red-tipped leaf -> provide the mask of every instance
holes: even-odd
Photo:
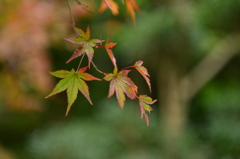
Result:
[[[130,70],[123,70],[121,71],[107,74],[104,78],[104,80],[109,81],[110,81],[109,92],[108,98],[109,97],[111,97],[114,93],[115,91],[119,105],[121,109],[124,107],[124,103],[126,99],[125,97],[125,93],[129,98],[134,99],[136,98],[137,88],[138,88],[129,77],[127,77]]]
[[[151,85],[149,77],[150,77],[150,76],[147,69],[143,66],[142,67],[143,61],[140,61],[140,60],[136,62],[134,66],[139,73],[143,76],[147,83],[150,91],[151,93]]]
[[[88,58],[88,66],[90,66],[90,64],[92,61],[94,54],[94,47],[98,44],[96,43],[101,43],[105,40],[95,39],[90,39],[90,30],[89,26],[88,26],[85,33],[82,29],[75,27],[73,28],[76,30],[77,34],[81,35],[81,36],[69,38],[63,38],[66,40],[72,43],[80,45],[76,51],[73,54],[67,62],[67,63],[76,58],[84,54],[86,54]]]
[[[149,124],[149,120],[147,115],[145,111],[148,111],[150,113],[151,110],[152,112],[152,106],[151,108],[150,104],[154,104],[157,100],[152,100],[152,98],[145,95],[141,95],[137,98],[139,98],[140,111],[141,117],[142,119],[144,116],[146,123],[147,127]]]
[[[107,42],[106,40],[105,48],[109,56],[109,57],[111,60],[115,69],[117,69],[116,60],[111,49],[116,45],[118,44],[116,43],[110,42],[110,38],[108,36]]]

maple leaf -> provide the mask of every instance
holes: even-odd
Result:
[[[125,0],[125,1],[127,12],[130,16],[132,21],[133,25],[136,25],[135,18],[135,13],[134,9],[136,9],[140,14],[141,12],[141,11],[136,1],[134,0]]]
[[[147,69],[143,66],[142,67],[143,61],[140,60],[138,61],[134,64],[134,66],[139,73],[143,76],[147,83],[149,87],[150,93],[151,91],[151,85],[149,77],[150,77],[150,76]]]
[[[74,59],[84,54],[85,53],[81,51],[83,47],[81,46],[77,48],[72,55],[67,61],[66,63],[68,63]]]
[[[110,40],[110,38],[108,38],[105,45],[106,52],[107,52],[113,64],[115,69],[117,69],[116,60],[111,49],[116,45],[117,45],[117,43],[109,42]]]
[[[89,67],[91,62],[94,55],[94,47],[98,44],[96,43],[100,43],[104,42],[104,40],[96,39],[90,39],[90,29],[91,28],[87,27],[86,33],[82,30],[81,29],[74,26],[74,29],[78,35],[78,37],[67,38],[63,38],[66,40],[70,42],[75,44],[79,44],[80,46],[73,54],[70,58],[66,63],[67,63],[76,58],[84,54],[86,54],[88,58],[88,67]]]
[[[141,117],[142,119],[144,115],[144,117],[146,122],[147,127],[149,124],[149,120],[147,115],[145,111],[148,111],[150,114],[150,111],[152,111],[151,105],[150,107],[149,104],[153,104],[158,100],[152,100],[152,98],[145,95],[141,95],[137,98],[139,98],[139,102],[140,108]]]
[[[77,98],[78,90],[86,97],[90,104],[92,104],[92,102],[90,98],[88,85],[87,85],[85,81],[98,80],[102,80],[95,77],[88,73],[85,73],[85,72],[88,67],[87,65],[86,67],[80,68],[76,73],[74,69],[73,69],[70,71],[65,70],[61,70],[53,72],[50,72],[50,74],[56,77],[61,78],[63,79],[59,81],[51,93],[47,96],[44,98],[47,98],[63,91],[67,90],[68,104],[67,108],[66,115],[67,116],[70,109],[72,105],[76,99]]]
[[[111,8],[110,9],[113,15],[118,15],[119,13],[118,4],[112,0],[102,0],[100,7],[98,11],[100,13],[104,12],[107,8]]]
[[[129,77],[127,77],[128,73],[132,70],[124,70],[117,72],[116,68],[115,70],[114,68],[114,73],[111,73],[107,74],[104,78],[104,80],[109,81],[110,81],[110,85],[108,97],[109,99],[114,93],[115,91],[116,95],[120,108],[123,109],[125,100],[126,100],[125,95],[126,94],[130,99],[134,99],[137,97],[136,95],[138,87],[137,87]]]

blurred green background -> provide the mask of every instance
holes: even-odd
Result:
[[[136,0],[142,10],[142,14],[136,13],[136,26],[132,26],[131,20],[126,13],[125,6],[116,0],[120,7],[120,14],[114,17],[108,9],[102,14],[97,13],[100,1],[79,0],[95,13],[90,12],[73,0],[70,0],[76,25],[84,30],[89,24],[91,28],[91,37],[105,39],[111,34],[111,41],[119,44],[113,50],[120,68],[132,65],[138,60],[143,60],[150,73],[153,90],[151,96],[159,101],[153,105],[153,111],[149,114],[150,126],[146,127],[144,119],[140,119],[140,113],[137,101],[127,100],[122,111],[119,107],[115,97],[107,98],[109,82],[88,81],[93,107],[80,93],[68,116],[64,116],[67,104],[66,93],[64,92],[47,99],[43,98],[51,91],[58,80],[47,72],[63,69],[69,70],[77,67],[79,60],[75,59],[68,64],[64,64],[77,47],[62,39],[74,35],[71,25],[71,20],[66,1],[48,0],[0,0],[0,159],[136,159],[236,159],[240,157],[240,0]],[[100,70],[107,72],[112,71],[112,64],[103,48],[95,51],[93,60]],[[138,86],[140,94],[150,94],[143,78],[137,73],[132,73],[131,77]],[[99,78],[103,77],[92,68],[88,72]]]

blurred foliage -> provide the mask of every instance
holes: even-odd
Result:
[[[193,102],[194,107],[191,108],[191,113],[190,117],[192,126],[197,130],[197,134],[201,137],[202,140],[208,143],[211,150],[214,158],[238,158],[240,150],[240,129],[239,125],[240,119],[240,111],[239,106],[240,100],[239,96],[240,92],[239,90],[240,84],[239,82],[240,78],[237,74],[238,70],[232,68],[238,68],[235,66],[239,65],[239,55],[212,81],[200,92],[198,97]]]
[[[77,66],[79,60],[74,60],[68,64],[64,64],[76,47],[64,41],[62,37],[69,37],[74,34],[71,25],[71,20],[65,1],[31,0],[21,0],[17,2],[12,0],[0,0],[0,116],[0,159],[7,159],[62,159],[73,159],[77,158],[92,159],[96,158],[139,159],[152,159],[167,158],[164,153],[166,146],[162,139],[163,126],[161,126],[161,116],[158,110],[163,106],[153,106],[153,112],[149,115],[150,121],[150,126],[146,128],[144,120],[139,119],[139,109],[137,104],[127,100],[124,110],[120,110],[114,97],[107,99],[108,87],[107,82],[101,84],[94,82],[89,83],[90,93],[94,106],[90,105],[84,97],[79,96],[68,117],[64,117],[66,101],[64,93],[47,100],[43,98],[49,93],[57,79],[52,79],[48,72],[63,69],[70,69]],[[101,14],[91,13],[72,0],[71,4],[76,21],[76,25],[84,30],[89,24],[92,31],[90,36],[97,38],[111,36],[111,41],[119,43],[113,50],[120,68],[128,65],[139,59],[143,60],[150,73],[153,87],[153,96],[158,97],[160,93],[165,93],[163,88],[159,87],[158,77],[165,77],[167,72],[160,72],[169,68],[164,63],[166,59],[173,61],[175,66],[179,71],[180,76],[186,73],[205,57],[216,44],[225,36],[239,34],[240,24],[240,0],[193,0],[185,1],[191,10],[191,14],[181,18],[174,11],[175,2],[166,0],[137,0],[142,11],[136,18],[136,26],[132,27],[131,20],[126,15],[124,5],[120,5],[120,14],[114,17],[109,10]],[[189,103],[185,132],[183,136],[179,158],[186,159],[235,159],[240,157],[240,97],[240,81],[239,68],[240,58],[239,53],[225,66],[217,76],[206,85],[202,89]],[[112,71],[111,62],[104,51],[99,50],[95,57],[96,63],[102,71]],[[101,1],[93,1],[81,0],[84,4],[88,5],[88,9],[96,11]],[[137,75],[132,75],[137,84],[145,85],[144,80]],[[100,78],[97,72],[93,68],[89,71],[95,76]],[[143,86],[141,91],[146,92],[148,88]]]
[[[156,113],[151,115],[152,124],[147,130],[144,124],[144,120],[140,120],[136,117],[140,117],[135,112],[138,110],[137,105],[130,102],[128,103],[128,107],[122,111],[116,108],[118,106],[116,101],[111,99],[102,101],[91,116],[87,117],[83,120],[78,118],[63,121],[48,125],[44,130],[37,130],[32,134],[28,143],[28,150],[36,156],[36,158],[46,159],[65,158],[84,158],[86,159],[97,158],[150,158],[157,157],[156,154],[158,146],[158,140],[153,139],[148,139],[148,136],[157,136],[158,129],[156,121]]]

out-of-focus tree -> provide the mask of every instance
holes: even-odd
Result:
[[[218,73],[240,52],[240,38],[239,29],[240,23],[239,18],[240,12],[239,8],[240,2],[235,0],[227,1],[195,1],[173,0],[171,1],[154,1],[156,5],[149,4],[145,9],[151,8],[151,11],[139,17],[138,26],[125,33],[124,38],[129,40],[128,44],[132,46],[139,46],[134,50],[139,55],[145,58],[149,58],[149,63],[152,67],[153,74],[157,74],[156,82],[158,87],[158,97],[160,109],[160,120],[162,124],[162,130],[161,134],[166,155],[169,158],[178,158],[183,150],[184,136],[187,135],[186,130],[188,123],[188,114],[193,97]],[[127,46],[121,50],[126,51],[129,47]]]

